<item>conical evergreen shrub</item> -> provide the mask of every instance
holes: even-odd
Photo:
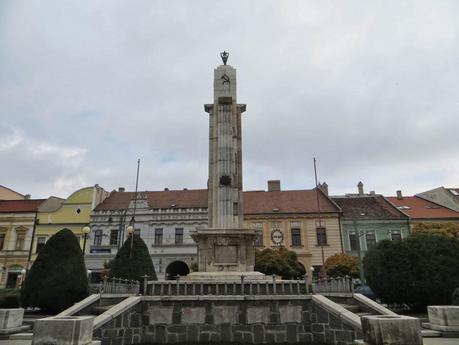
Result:
[[[88,296],[88,285],[87,272],[82,251],[76,237],[71,230],[63,229],[50,238],[38,255],[29,272],[21,288],[21,301],[23,307],[37,307],[47,312],[53,313],[57,313],[71,306],[77,302]]]
[[[109,277],[113,277],[141,281],[143,280],[142,276],[147,275],[149,276],[148,280],[157,280],[157,278],[153,263],[145,243],[138,235],[134,235],[132,247],[132,256],[131,253],[131,235],[130,235],[118,252],[116,256],[110,264],[110,270]]]

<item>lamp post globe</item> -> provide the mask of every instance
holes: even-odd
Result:
[[[85,250],[86,246],[87,237],[91,230],[89,226],[84,226],[82,229],[83,234],[84,234],[83,251],[83,255],[85,254]]]
[[[134,231],[134,227],[131,225],[127,227],[127,230],[128,234],[132,234]]]

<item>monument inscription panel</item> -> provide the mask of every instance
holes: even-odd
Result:
[[[215,263],[220,264],[237,264],[238,252],[238,247],[235,245],[215,245],[214,247],[215,255],[214,253]]]

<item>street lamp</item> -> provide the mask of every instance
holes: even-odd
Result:
[[[133,239],[134,227],[131,225],[130,224],[127,228],[127,231],[131,238],[130,249],[130,256],[131,258],[131,254],[133,246]]]
[[[359,272],[360,276],[361,284],[365,284],[365,279],[363,269],[363,263],[361,250],[360,239],[362,237],[366,234],[364,233],[366,232],[358,230],[357,225],[357,219],[353,219],[354,233],[355,231],[357,242],[358,261],[359,267]]]
[[[83,250],[83,256],[85,253],[85,249],[86,245],[87,237],[91,230],[89,226],[86,226],[82,228],[82,231],[84,235]]]

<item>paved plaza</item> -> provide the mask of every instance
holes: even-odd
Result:
[[[424,338],[423,340],[423,344],[426,345],[458,345],[459,343],[459,339],[455,338]],[[0,345],[31,345],[31,340],[0,340]]]

